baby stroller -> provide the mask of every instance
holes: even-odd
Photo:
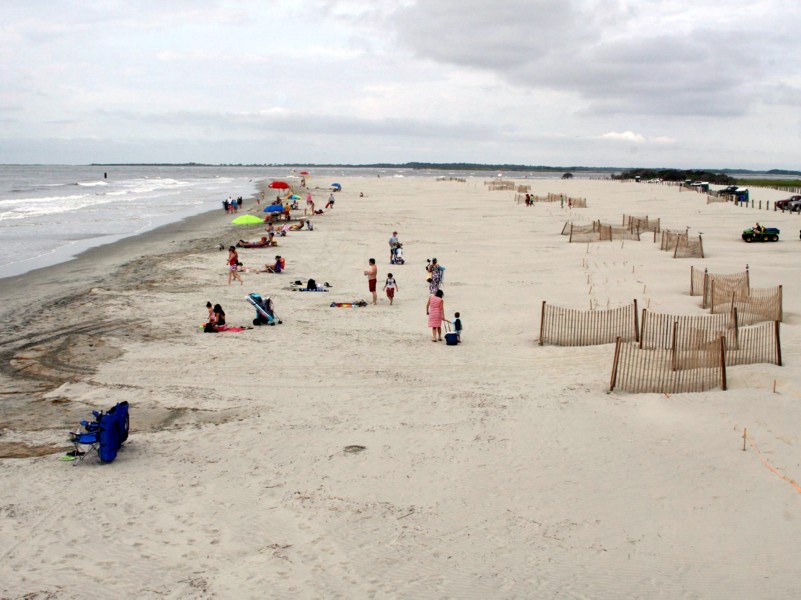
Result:
[[[396,264],[401,265],[405,264],[405,260],[403,256],[402,246],[403,245],[399,243],[393,250],[393,254],[391,260],[391,264]]]
[[[260,294],[252,293],[245,298],[256,310],[256,317],[253,321],[253,326],[260,326],[265,324],[273,326],[277,323],[282,324],[281,320],[277,318],[274,312],[273,303],[271,297],[262,298]]]

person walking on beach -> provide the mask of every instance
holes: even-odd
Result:
[[[335,200],[334,195],[332,192],[329,197],[328,201],[325,206],[326,209],[333,208],[334,206]]]
[[[399,288],[394,278],[392,273],[388,273],[383,289],[386,293],[391,305],[393,305],[394,296],[397,290],[399,292]]]
[[[442,273],[444,268],[439,265],[437,258],[433,258],[428,263],[426,269],[429,274],[427,280],[429,284],[429,290],[430,294],[434,294],[438,290],[439,290],[442,284]]]
[[[228,275],[228,286],[235,279],[239,281],[242,286],[244,283],[238,271],[238,265],[239,261],[235,246],[229,246],[228,264],[229,268]]]
[[[443,295],[445,294],[442,290],[438,290],[429,297],[426,306],[426,313],[428,316],[428,325],[432,330],[432,342],[442,341],[442,322],[445,312]]]
[[[376,290],[377,284],[377,269],[376,262],[374,258],[369,258],[369,264],[368,269],[364,271],[364,275],[368,277],[368,284],[369,290],[372,294],[373,299],[372,304],[375,305],[377,304],[377,294]]]

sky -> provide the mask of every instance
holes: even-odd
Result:
[[[801,4],[796,0],[233,0],[95,0],[91,1],[1,0],[0,5],[0,163],[84,164],[88,163],[153,162],[359,164],[421,162],[546,165],[550,166],[801,169]]]

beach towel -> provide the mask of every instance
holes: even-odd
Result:
[[[361,307],[365,307],[369,304],[366,301],[362,300],[361,301],[349,302],[332,302],[329,307],[343,307],[350,308]]]
[[[204,324],[199,327],[206,332],[240,332],[250,328],[244,327],[237,327],[224,325],[220,326],[213,330],[209,330],[207,327],[207,324]]]

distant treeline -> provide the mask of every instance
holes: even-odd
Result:
[[[118,166],[130,166],[149,167],[153,166],[172,167],[252,167],[329,168],[368,168],[434,170],[519,172],[524,171],[553,172],[611,172],[615,178],[632,178],[639,175],[643,179],[659,178],[670,181],[683,181],[687,179],[700,180],[718,184],[732,184],[736,182],[725,173],[765,173],[773,175],[801,175],[801,171],[775,169],[767,171],[755,171],[744,169],[720,169],[716,172],[701,170],[685,170],[661,168],[638,168],[534,165],[510,164],[446,163],[411,162],[403,163],[342,164],[290,163],[220,163],[216,164],[189,162],[183,163],[93,163],[89,166],[107,167]]]
[[[396,169],[480,171],[544,171],[563,172],[568,171],[619,172],[621,168],[605,167],[584,167],[580,166],[560,167],[537,165],[498,164],[458,163],[427,163],[419,162],[397,163],[347,164],[277,163],[252,163],[248,164],[238,163],[225,163],[213,164],[189,162],[185,163],[93,163],[89,166],[107,167],[118,166],[129,166],[146,167],[150,166],[171,167],[280,167],[303,168],[373,168]]]
[[[671,181],[682,182],[687,180],[698,181],[703,181],[719,185],[729,185],[737,183],[735,179],[723,173],[716,173],[700,170],[689,170],[667,169],[663,170],[643,169],[633,169],[625,171],[619,175],[611,176],[616,179],[634,179],[636,176],[643,180],[660,179],[664,181]]]

